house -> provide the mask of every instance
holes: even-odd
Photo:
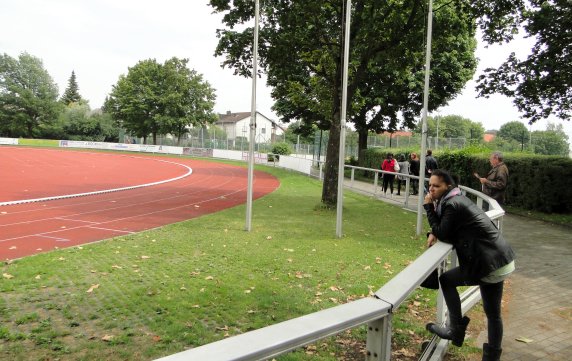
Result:
[[[228,141],[235,141],[241,137],[248,138],[250,135],[250,124],[251,112],[243,112],[233,113],[227,110],[226,114],[219,114],[219,120],[214,124],[217,126],[222,128],[226,133]],[[284,134],[285,129],[276,122],[260,113],[261,112],[256,112],[256,124],[255,143],[271,143]]]

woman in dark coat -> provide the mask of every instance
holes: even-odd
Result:
[[[440,277],[439,281],[449,312],[449,325],[443,326],[431,323],[426,326],[428,330],[442,338],[451,340],[454,345],[461,346],[464,340],[466,328],[470,320],[462,315],[460,297],[455,287],[461,286],[476,285],[480,287],[484,309],[488,322],[488,342],[483,345],[483,361],[500,361],[503,327],[501,313],[501,304],[504,280],[514,269],[514,252],[491,220],[476,204],[462,194],[449,173],[443,170],[434,170],[431,175],[429,185],[429,193],[425,196],[424,206],[431,229],[426,243],[430,247],[438,240],[452,244],[456,250],[460,266],[443,273]]]

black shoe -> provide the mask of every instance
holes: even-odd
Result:
[[[492,348],[488,343],[484,343],[483,346],[483,354],[482,361],[500,361],[500,357],[502,352],[502,349],[498,348]]]
[[[470,319],[464,316],[459,324],[448,326],[443,326],[432,323],[427,324],[426,327],[427,330],[443,339],[451,340],[454,346],[461,347],[464,341],[466,329]]]

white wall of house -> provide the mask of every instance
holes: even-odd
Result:
[[[283,129],[270,119],[260,113],[257,113],[256,118],[256,130],[255,137],[256,143],[268,143],[272,141],[273,133],[275,138],[278,136],[283,136],[284,132]],[[217,125],[223,128],[225,131],[229,140],[234,140],[238,137],[244,137],[248,138],[250,135],[250,116],[247,117],[235,122],[223,123],[218,123]]]

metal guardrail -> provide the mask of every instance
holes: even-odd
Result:
[[[438,242],[383,286],[372,296],[282,322],[158,359],[161,361],[192,361],[266,360],[359,326],[367,325],[366,361],[389,361],[391,356],[392,314],[420,284],[437,268],[443,269],[456,266],[456,257],[451,245]],[[504,212],[495,200],[475,190],[461,186],[462,191],[476,196],[478,207],[488,204],[487,216],[496,221],[500,229]],[[419,360],[440,361],[446,353],[449,341],[438,339],[435,335],[422,353]],[[463,314],[480,301],[479,287],[470,287],[461,296]],[[440,290],[437,299],[437,323],[446,322],[446,307]],[[378,170],[362,168],[370,171],[383,172]]]

